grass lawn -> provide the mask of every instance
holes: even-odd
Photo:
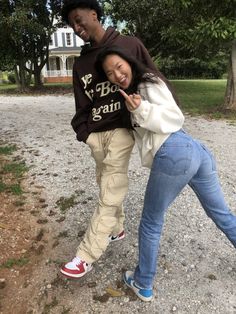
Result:
[[[227,113],[223,112],[222,107],[226,86],[226,80],[172,80],[171,82],[173,85],[180,101],[182,110],[192,115],[199,115],[205,114],[209,115],[213,118],[228,118],[236,119],[236,113]]]
[[[226,86],[226,80],[171,80],[172,83],[176,91],[177,95],[180,100],[181,104],[181,108],[186,114],[186,112],[192,115],[206,115],[214,119],[225,118],[233,120],[236,120],[236,112],[225,112],[222,108]],[[51,94],[60,94],[73,93],[73,89],[71,84],[45,84],[41,90],[36,90],[31,86],[26,94],[30,95]],[[15,85],[0,85],[0,94],[9,94],[7,95],[18,93]]]
[[[9,90],[16,90],[16,85],[14,84],[0,84],[0,93],[3,94],[3,93],[8,91]]]
[[[62,94],[73,93],[73,89],[72,84],[52,83],[47,83],[49,84],[44,84],[41,88],[37,89],[32,85],[29,86],[26,91],[23,92],[18,89],[16,85],[12,84],[0,84],[0,95],[24,95],[33,96],[49,94]]]

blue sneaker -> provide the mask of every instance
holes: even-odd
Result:
[[[153,293],[152,289],[143,289],[137,286],[137,285],[134,281],[133,276],[133,272],[131,271],[126,271],[123,276],[123,279],[126,285],[131,288],[134,292],[142,301],[147,301],[145,302],[151,301],[153,294]]]

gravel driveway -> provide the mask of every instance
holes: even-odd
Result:
[[[42,195],[47,205],[40,213],[42,219],[46,217],[48,221],[44,226],[46,239],[45,250],[27,285],[19,288],[19,295],[14,296],[25,299],[27,304],[27,313],[62,313],[79,314],[102,313],[106,314],[117,313],[132,313],[165,314],[169,313],[188,314],[231,314],[236,313],[236,251],[229,242],[206,216],[193,192],[187,187],[171,207],[166,216],[166,221],[162,239],[158,273],[154,288],[155,298],[151,303],[147,304],[140,301],[124,287],[121,281],[121,274],[124,269],[133,269],[137,259],[137,233],[146,182],[148,177],[148,169],[141,168],[137,148],[133,151],[129,169],[130,189],[125,203],[126,215],[126,238],[122,241],[110,244],[106,252],[94,266],[92,272],[79,280],[69,280],[61,277],[58,272],[61,263],[72,258],[78,244],[82,237],[97,201],[97,188],[95,180],[94,164],[87,146],[76,141],[70,122],[74,112],[74,100],[72,95],[67,96],[11,97],[0,96],[0,132],[1,140],[17,144],[27,164],[31,167],[27,181],[29,186],[42,186]],[[219,174],[224,192],[232,211],[236,214],[236,124],[225,121],[216,121],[186,116],[185,130],[205,143],[213,151],[217,161]],[[70,200],[74,202],[72,207],[65,209],[59,208],[59,203],[63,200]]]

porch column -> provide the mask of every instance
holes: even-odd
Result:
[[[64,55],[59,56],[61,57],[62,62],[62,66],[61,75],[65,77],[66,75],[67,77],[66,62],[67,57]]]

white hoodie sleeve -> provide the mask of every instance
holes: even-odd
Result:
[[[175,101],[170,91],[165,83],[160,79],[158,79],[157,83],[148,82],[140,85],[139,90],[142,100],[140,105],[136,110],[132,111],[133,121],[143,128],[144,128],[155,133],[166,134],[174,132],[180,129],[184,122],[184,117],[181,111]]]

